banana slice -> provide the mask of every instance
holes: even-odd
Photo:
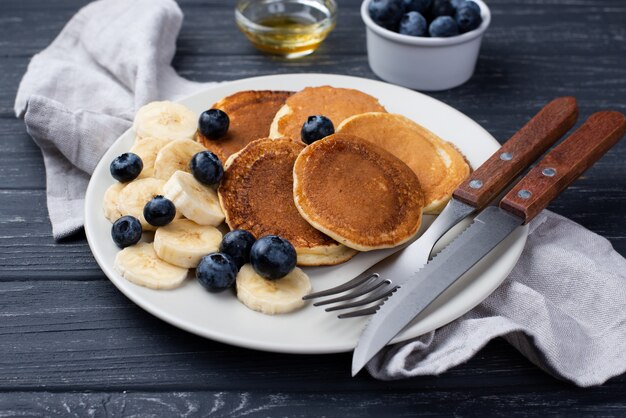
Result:
[[[179,170],[187,172],[190,172],[190,163],[192,156],[201,151],[206,151],[206,148],[193,140],[183,139],[171,142],[160,150],[156,155],[154,177],[164,180],[168,180],[173,173]]]
[[[290,312],[302,307],[306,302],[302,300],[302,297],[311,292],[311,285],[308,277],[301,269],[296,268],[286,276],[277,280],[269,280],[265,279],[256,273],[251,264],[245,264],[240,270],[236,279],[237,298],[250,309],[266,314],[277,314]]]
[[[143,178],[154,177],[154,166],[157,154],[164,146],[171,142],[170,140],[155,138],[140,138],[138,137],[133,146],[129,152],[137,154],[142,160],[143,164],[143,168],[138,178]]]
[[[118,196],[117,205],[119,212],[123,215],[130,215],[135,217],[140,220],[143,230],[153,231],[157,228],[147,223],[143,215],[143,209],[147,202],[157,195],[162,195],[164,182],[163,180],[152,178],[146,178],[133,181],[127,184],[121,191]]]
[[[218,251],[222,237],[221,232],[212,226],[207,226],[199,225],[192,221],[185,219],[178,219],[163,227],[158,228],[154,237],[154,248],[158,256],[165,261],[174,265],[185,268],[196,268],[202,257],[210,253]]]
[[[198,122],[198,117],[192,110],[181,104],[168,101],[157,101],[146,104],[137,111],[134,121],[134,128],[136,135],[142,138],[153,137],[169,140],[186,139],[192,139],[196,133]]]
[[[127,184],[116,182],[107,189],[104,195],[103,204],[104,215],[109,221],[113,223],[123,215],[118,208],[118,201],[119,195],[122,190]]]
[[[187,277],[188,270],[168,263],[162,260],[157,256],[152,243],[139,242],[138,244],[128,247],[117,253],[114,263],[116,270],[126,279],[138,285],[154,289],[171,289],[180,286]]]
[[[187,218],[201,225],[209,225],[216,226],[222,223],[224,219],[224,214],[221,208],[217,194],[213,189],[200,183],[194,178],[192,174],[182,171],[176,171],[165,184],[163,187],[163,195],[174,203],[178,211]]]

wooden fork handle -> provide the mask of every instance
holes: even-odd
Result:
[[[574,97],[561,97],[553,100],[545,106],[484,163],[471,174],[469,178],[454,191],[453,197],[480,210],[501,193],[509,183],[513,181],[521,172],[545,152],[575,124],[578,116],[578,108]]]
[[[607,111],[593,113],[581,127],[575,131],[546,155],[500,202],[501,208],[515,215],[524,219],[524,223],[528,223],[557,196],[622,138],[626,132],[626,118],[621,112]]]

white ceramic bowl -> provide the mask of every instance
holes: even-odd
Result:
[[[481,8],[482,22],[477,29],[454,37],[440,38],[414,37],[393,32],[378,25],[372,20],[368,12],[368,6],[371,0],[364,0],[361,7],[361,16],[366,26],[367,47],[369,63],[372,71],[382,79],[392,83],[413,89],[427,91],[445,90],[461,85],[471,78],[474,71],[480,48],[483,35],[490,23],[491,17],[490,10],[482,0],[473,0]]]

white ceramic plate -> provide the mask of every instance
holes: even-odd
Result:
[[[353,349],[368,318],[337,319],[335,315],[309,305],[291,314],[268,316],[252,311],[239,302],[232,291],[217,295],[206,292],[192,277],[181,287],[170,291],[156,291],[135,285],[122,278],[114,269],[113,262],[118,249],[110,238],[111,224],[104,218],[102,206],[104,192],[114,181],[109,172],[110,161],[120,154],[128,151],[134,140],[134,133],[128,130],[111,147],[95,169],[86,194],[85,229],[90,247],[99,265],[115,286],[134,302],[152,314],[180,328],[207,338],[243,347],[276,352],[311,354],[343,352]],[[242,90],[299,90],[308,86],[327,85],[358,89],[378,98],[388,111],[405,115],[456,145],[475,169],[499,147],[496,140],[476,123],[461,113],[441,102],[422,94],[386,83],[353,77],[317,74],[294,74],[252,78],[221,84],[180,101],[199,114],[223,97]],[[447,324],[471,309],[487,297],[506,277],[521,254],[527,235],[527,227],[518,229],[478,265],[468,272],[460,284],[453,287],[415,321],[396,341],[415,337]],[[362,253],[343,265],[332,267],[306,268],[315,291],[335,286],[355,276],[379,260],[380,253]],[[424,228],[433,220],[425,219]]]

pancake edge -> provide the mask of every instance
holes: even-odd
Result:
[[[274,139],[278,139],[284,136],[279,130],[279,123],[281,119],[293,113],[291,107],[287,104],[283,104],[279,109],[276,114],[270,126],[269,138]]]

